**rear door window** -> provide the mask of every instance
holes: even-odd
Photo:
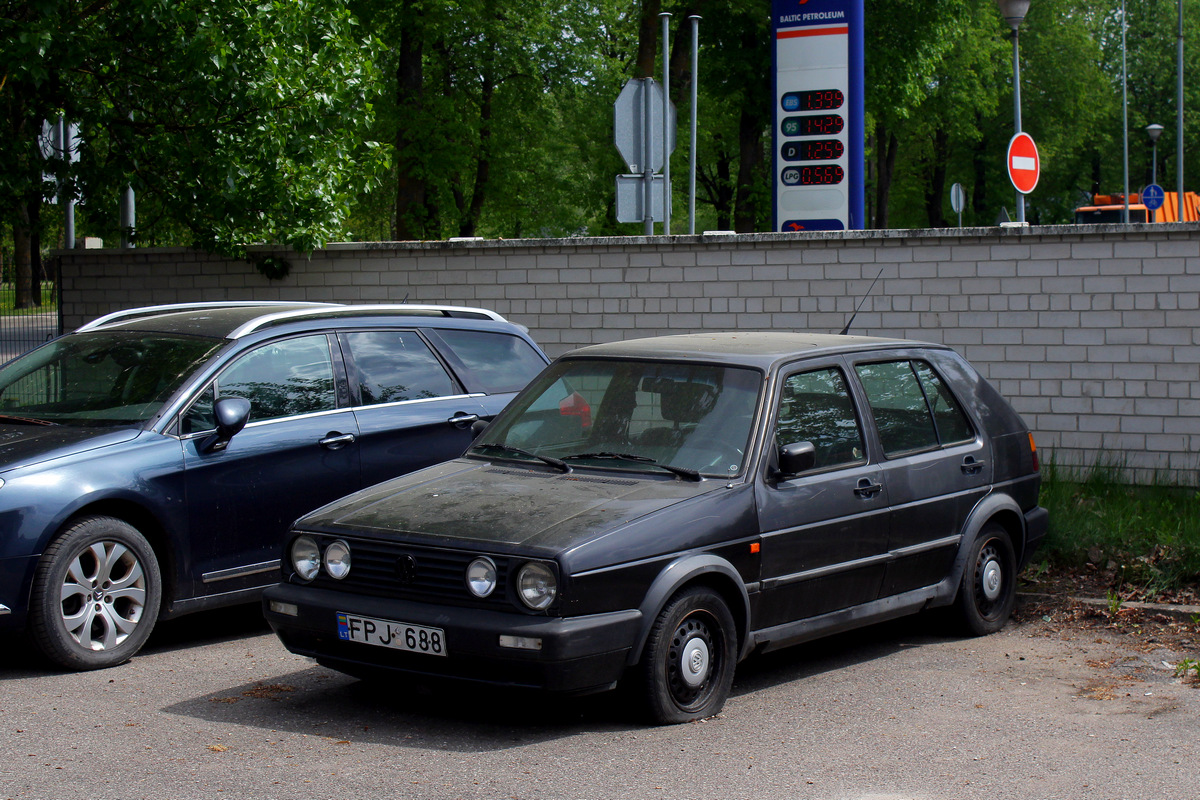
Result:
[[[350,368],[351,381],[357,388],[362,406],[460,395],[464,392],[417,332],[402,330],[380,330],[342,333],[340,338],[352,361]]]
[[[858,365],[856,370],[867,396],[885,454],[890,457],[971,440],[974,435],[966,416],[946,385],[929,364],[923,361],[902,360]]]

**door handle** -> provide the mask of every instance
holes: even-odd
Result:
[[[869,498],[877,494],[881,493],[883,489],[883,485],[878,483],[872,483],[869,478],[863,478],[858,482],[858,486],[854,489],[854,493],[860,497]]]
[[[962,472],[966,475],[974,475],[980,473],[987,462],[977,460],[972,456],[967,455],[964,459],[961,468]]]
[[[326,437],[319,441],[319,445],[324,448],[331,450],[337,450],[356,441],[356,437],[353,433],[341,434],[335,431],[327,434]]]
[[[465,429],[480,419],[479,414],[470,414],[463,412],[458,412],[446,421],[451,425],[460,429]]]

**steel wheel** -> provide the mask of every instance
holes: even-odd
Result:
[[[970,633],[984,635],[1000,630],[1007,621],[1015,604],[1016,566],[1013,549],[1006,529],[993,523],[985,527],[973,544],[959,590],[958,609],[963,622]]]
[[[87,517],[76,522],[46,549],[35,575],[32,608],[32,632],[39,647],[52,662],[70,669],[96,669],[124,662],[141,648],[155,623],[161,598],[161,580],[156,557],[143,536],[129,524],[111,517]]]
[[[719,712],[727,699],[732,681],[736,658],[736,626],[725,602],[714,592],[705,588],[694,588],[677,595],[660,614],[650,635],[642,662],[643,686],[651,717],[658,723],[678,723],[711,716]]]

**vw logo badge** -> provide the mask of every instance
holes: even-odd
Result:
[[[417,574],[417,563],[414,557],[408,554],[404,554],[397,558],[396,565],[396,572],[402,584],[410,584],[416,580]]]

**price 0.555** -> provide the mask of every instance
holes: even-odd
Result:
[[[823,165],[816,165],[784,168],[780,178],[785,185],[794,186],[834,185],[842,182],[845,174],[843,168],[834,164],[827,164]]]

